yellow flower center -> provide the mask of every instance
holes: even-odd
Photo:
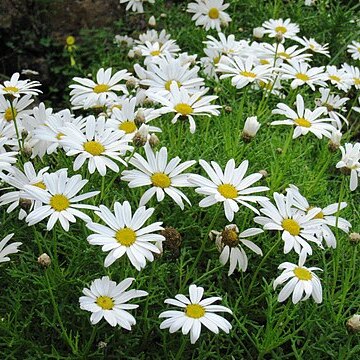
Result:
[[[134,122],[129,120],[122,122],[119,126],[119,130],[121,130],[125,132],[127,134],[135,132],[137,129],[137,128]]]
[[[220,60],[220,56],[216,56],[218,57],[214,57],[213,60],[214,64],[218,64]]]
[[[236,247],[239,243],[239,239],[237,234],[235,230],[229,229],[224,229],[221,235],[222,237],[222,243],[231,247]]]
[[[71,36],[68,36],[66,39],[66,44],[70,46],[75,44],[75,37]]]
[[[89,141],[83,144],[83,146],[84,150],[94,156],[97,156],[101,154],[105,151],[105,147],[100,143],[96,141]]]
[[[209,18],[214,19],[218,19],[219,17],[219,10],[216,8],[211,8],[208,13]]]
[[[129,228],[124,228],[119,230],[118,230],[115,235],[115,237],[118,243],[124,246],[129,247],[135,243],[136,239],[136,232]]]
[[[335,75],[330,75],[329,78],[334,81],[336,82],[340,82],[341,80],[342,79]]]
[[[260,62],[260,64],[265,65],[269,64],[269,61],[265,59],[261,59]]]
[[[93,89],[94,92],[96,93],[100,93],[107,92],[109,90],[110,86],[106,84],[100,84],[96,85]]]
[[[122,109],[122,105],[120,104],[115,104],[117,105],[113,105],[111,108],[112,111],[115,107],[116,108],[121,110]]]
[[[289,59],[291,58],[291,56],[285,52],[280,52],[279,51],[278,56],[282,58]]]
[[[218,190],[219,192],[223,197],[232,199],[237,197],[238,193],[236,188],[233,185],[229,184],[222,184],[218,186]]]
[[[14,118],[11,108],[7,108],[5,111],[4,116],[5,120],[9,122],[13,120],[14,120]],[[17,112],[15,108],[14,107],[14,114],[16,118]]]
[[[5,87],[4,86],[3,91],[8,92],[15,92],[15,93],[19,91],[20,90],[16,87],[12,86],[7,86],[9,87]]]
[[[178,103],[174,108],[177,112],[184,116],[186,116],[192,113],[193,113],[193,108],[189,105],[185,103]]]
[[[153,56],[159,56],[161,54],[160,50],[153,50],[155,51],[151,51],[150,54]]]
[[[166,188],[170,186],[171,184],[171,179],[166,174],[162,173],[154,173],[151,177],[152,184],[157,187]]]
[[[314,219],[324,219],[324,213],[321,211],[312,218]],[[309,211],[315,207],[311,206],[306,210]]]
[[[284,26],[277,26],[275,29],[275,30],[278,34],[279,32],[283,34],[284,34],[288,31],[287,30]]]
[[[309,128],[311,127],[311,123],[307,120],[304,118],[298,118],[293,121],[299,126]]]
[[[61,139],[64,135],[64,134],[60,132],[56,135],[56,139],[58,140],[62,140]]]
[[[300,226],[295,220],[291,219],[284,219],[282,222],[282,226],[284,230],[288,231],[291,235],[296,236],[300,234]]]
[[[300,280],[310,280],[312,279],[312,275],[310,271],[304,268],[300,267],[296,267],[293,271],[296,277]]]
[[[297,73],[296,76],[296,78],[301,80],[305,82],[306,81],[310,80],[310,77],[308,75],[301,73]]]
[[[205,315],[205,311],[204,307],[198,304],[190,304],[186,306],[185,311],[186,316],[196,319],[203,317]]]
[[[315,49],[315,46],[312,44],[310,44],[309,47],[312,51],[313,50]]]
[[[256,74],[252,72],[245,71],[241,71],[240,74],[241,75],[246,77],[255,78],[256,76]]]
[[[355,78],[353,79],[354,81],[355,86],[356,85],[360,85],[360,78]]]
[[[52,196],[50,200],[50,205],[54,210],[59,212],[65,210],[70,207],[70,202],[67,197],[61,194],[56,194]]]
[[[104,310],[110,310],[114,307],[114,303],[113,299],[107,296],[101,296],[97,298],[96,303],[99,306]]]
[[[32,185],[42,189],[45,190],[46,190],[46,184],[45,186],[44,182],[40,181],[41,182],[38,182],[34,184],[32,184]]]
[[[274,85],[270,82],[266,83],[263,81],[259,81],[259,83],[258,83],[260,87],[267,90],[271,90],[273,86]]]
[[[180,89],[181,85],[182,84],[178,81],[174,80],[168,80],[165,84],[165,89],[168,91],[170,91],[170,86],[173,81],[175,81]]]

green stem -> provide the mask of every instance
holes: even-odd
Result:
[[[20,152],[22,152],[21,136],[20,135],[16,120],[16,116],[15,111],[13,104],[13,100],[11,98],[10,101],[10,108],[11,106],[12,117],[14,124],[15,129],[18,142]]]

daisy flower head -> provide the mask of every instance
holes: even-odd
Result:
[[[271,59],[273,64],[275,58],[280,60],[289,62],[290,60],[301,62],[305,61],[309,61],[312,55],[303,52],[307,50],[303,48],[298,49],[298,45],[295,45],[285,48],[283,44],[274,44],[262,43],[261,51],[264,53],[260,56],[266,59]]]
[[[22,118],[27,114],[29,114],[33,111],[25,109],[35,100],[32,99],[32,95],[27,95],[17,98],[12,99],[13,112],[11,106],[11,102],[2,95],[0,95],[0,121],[5,122],[12,123],[14,119],[14,115],[17,122],[18,127],[22,128],[21,123]]]
[[[171,35],[167,33],[165,29],[161,30],[161,33],[154,29],[150,29],[152,30],[147,30],[146,32],[139,35],[139,40],[134,41],[138,44],[145,44],[148,40],[148,42],[153,43],[157,42],[161,45],[170,40],[171,36]],[[137,50],[136,46],[133,50]]]
[[[339,95],[331,94],[330,89],[326,88],[320,88],[319,91],[321,95],[321,98],[316,100],[316,104],[321,107],[325,107],[324,115],[328,116],[335,121],[338,128],[341,129],[342,127],[342,121],[348,125],[348,121],[345,116],[340,113],[340,111],[346,112],[345,104],[350,99],[346,97],[340,97]]]
[[[298,265],[288,262],[281,263],[278,268],[283,270],[282,274],[276,278],[273,284],[274,290],[279,285],[287,282],[278,295],[278,301],[283,302],[292,295],[292,301],[295,305],[300,301],[304,301],[310,298],[310,295],[316,303],[322,303],[322,286],[319,277],[313,272],[317,270],[322,271],[320,268],[314,267],[307,268],[304,265],[306,258],[306,253],[300,253]]]
[[[92,312],[91,313],[90,322],[94,325],[98,323],[103,317],[112,327],[119,326],[130,331],[132,326],[136,324],[136,319],[126,310],[136,309],[140,305],[134,304],[128,304],[127,301],[137,298],[149,295],[146,291],[133,289],[126,291],[132,284],[135,279],[133,278],[126,278],[118,284],[107,276],[102,276],[104,277],[96,279],[91,283],[90,288],[84,288],[82,292],[85,296],[79,297],[80,309]]]
[[[247,202],[267,201],[269,199],[264,196],[250,195],[269,190],[269,188],[264,186],[259,186],[251,187],[254,183],[262,178],[262,174],[256,173],[244,177],[249,165],[248,160],[244,160],[237,168],[234,159],[231,159],[227,162],[224,173],[218,163],[211,161],[211,165],[207,162],[203,160],[198,161],[210,179],[208,179],[200,175],[195,174],[189,175],[189,182],[196,186],[195,191],[199,194],[207,196],[199,203],[199,207],[208,207],[220,202],[223,203],[226,218],[231,222],[234,217],[234,213],[238,212],[240,208],[238,204],[246,206],[259,215],[258,210]]]
[[[212,101],[218,98],[217,96],[213,96],[205,95],[209,89],[198,91],[193,94],[189,94],[187,90],[183,87],[179,89],[179,87],[177,83],[173,81],[170,86],[170,94],[166,97],[160,96],[157,94],[148,94],[149,98],[159,103],[164,106],[160,110],[163,114],[170,113],[176,113],[171,122],[175,124],[179,118],[184,118],[189,120],[190,126],[190,132],[194,133],[196,129],[196,124],[193,116],[218,116],[220,113],[218,109],[222,106],[210,104]]]
[[[228,8],[230,4],[224,3],[224,0],[196,0],[196,2],[192,2],[188,4],[187,12],[193,13],[192,20],[195,21],[195,25],[204,27],[206,31],[212,29],[216,29],[219,33],[221,30],[221,26],[227,26],[230,21],[231,21],[231,17],[224,11]]]
[[[207,49],[213,49],[217,51],[221,54],[231,57],[236,56],[241,56],[244,49],[248,47],[248,41],[244,40],[239,40],[241,41],[236,40],[234,35],[232,34],[226,37],[226,35],[220,32],[217,35],[219,39],[216,38],[210,35],[207,35],[207,40],[203,42],[207,47]]]
[[[324,66],[318,67],[311,67],[308,63],[303,61],[299,62],[294,60],[290,60],[288,64],[283,63],[281,66],[281,79],[286,80],[292,80],[291,84],[291,88],[295,89],[300,86],[307,84],[314,92],[316,86],[328,87],[325,81],[327,78],[324,72]]]
[[[129,47],[133,46],[134,42],[134,40],[133,38],[128,36],[129,35],[115,35],[114,39],[114,43],[118,45],[119,47],[124,46]]]
[[[161,226],[163,222],[156,222],[146,226],[144,225],[154,212],[154,208],[147,209],[143,206],[140,206],[133,215],[130,203],[126,201],[122,204],[115,201],[113,214],[110,209],[103,205],[99,205],[99,210],[94,212],[107,226],[89,221],[86,226],[95,233],[87,237],[88,242],[92,245],[101,245],[104,252],[110,251],[106,257],[103,266],[108,267],[125,254],[126,254],[133,266],[139,271],[146,266],[146,260],[152,262],[154,259],[153,253],[159,254],[160,250],[151,242],[161,242],[165,240],[164,236],[154,233],[163,229]]]
[[[150,185],[151,186],[142,196],[140,200],[140,206],[146,205],[151,198],[156,194],[157,201],[161,202],[167,194],[171,197],[181,209],[184,209],[183,199],[190,205],[190,201],[184,193],[177,188],[182,187],[189,187],[193,186],[187,181],[190,174],[182,172],[196,163],[192,160],[181,163],[181,159],[176,157],[168,161],[167,147],[163,147],[158,151],[154,152],[150,145],[147,143],[144,147],[146,156],[146,159],[136,152],[129,162],[137,169],[131,170],[123,170],[121,180],[129,182],[129,187],[133,188]]]
[[[130,10],[130,8],[133,12],[142,13],[144,12],[143,4],[147,2],[153,4],[155,3],[155,0],[120,0],[120,4],[127,3],[126,7],[126,11]]]
[[[176,40],[168,40],[161,44],[161,43],[157,42],[151,43],[150,41],[146,41],[145,44],[141,44],[136,47],[141,53],[142,56],[145,57],[144,64],[147,65],[167,56],[175,57],[176,53],[180,51],[180,48],[176,44]]]
[[[342,63],[342,68],[350,78],[352,81],[351,85],[355,87],[355,89],[360,90],[360,68],[344,63],[343,65]]]
[[[291,23],[291,21],[289,18],[285,20],[281,19],[271,19],[263,23],[262,26],[265,30],[264,31],[265,34],[268,34],[268,36],[273,38],[274,37],[281,36],[283,40],[284,39],[288,38],[289,39],[293,39],[300,30],[298,25],[294,23]]]
[[[233,224],[225,226],[223,232],[211,231],[210,238],[215,238],[215,242],[218,249],[221,254],[219,259],[222,265],[226,265],[230,258],[230,265],[228,273],[228,276],[232,275],[236,268],[236,267],[244,272],[247,270],[248,262],[248,258],[242,246],[242,245],[248,248],[257,254],[262,256],[263,254],[261,249],[253,242],[246,238],[263,233],[263,230],[254,228],[248,229],[239,233],[238,227]]]
[[[29,79],[25,80],[19,80],[21,74],[17,73],[14,73],[9,80],[6,81],[2,84],[0,84],[0,95],[7,95],[13,98],[17,98],[22,95],[26,95],[35,96],[42,92],[35,87],[42,85],[37,81],[30,81]]]
[[[122,158],[128,150],[132,150],[132,147],[128,145],[129,138],[124,137],[124,131],[116,130],[107,127],[104,116],[100,116],[97,120],[94,116],[90,115],[86,120],[85,129],[81,130],[73,124],[69,123],[67,126],[62,128],[63,136],[60,141],[63,147],[68,147],[67,156],[76,156],[73,167],[74,171],[79,170],[87,160],[88,162],[88,169],[91,175],[97,170],[101,176],[105,176],[107,167],[113,171],[118,172],[119,168],[115,161],[121,162],[125,165],[127,164]]]
[[[131,140],[139,129],[136,120],[139,113],[135,108],[136,107],[137,99],[136,97],[130,99],[126,99],[123,101],[121,109],[115,107],[112,111],[111,118],[107,120],[106,126],[116,131],[119,130],[125,133],[125,138]],[[148,131],[153,132],[161,132],[160,128],[152,126],[149,126]],[[151,120],[151,116],[145,116],[145,113],[143,111],[144,121],[145,124]],[[145,110],[147,114],[150,115],[148,110]]]
[[[296,112],[284,103],[278,103],[277,108],[272,111],[273,114],[278,114],[286,116],[287,120],[280,120],[271,122],[270,125],[290,125],[295,126],[293,137],[294,139],[302,135],[306,135],[310,132],[320,139],[324,136],[331,139],[331,134],[335,127],[330,123],[335,120],[328,118],[320,118],[326,111],[326,107],[318,107],[313,111],[305,108],[303,98],[299,93],[296,98]]]
[[[67,169],[63,168],[54,173],[43,175],[43,186],[36,185],[25,185],[24,189],[30,199],[36,200],[42,203],[42,205],[31,211],[26,218],[26,221],[30,227],[48,217],[47,230],[50,231],[58,220],[65,231],[69,231],[69,223],[75,223],[77,217],[87,222],[91,221],[90,217],[78,209],[86,209],[97,210],[96,206],[79,203],[100,193],[98,190],[77,195],[88,182],[86,179],[82,179],[81,175],[75,175],[68,178]]]
[[[17,160],[16,155],[17,157],[18,152],[14,151],[3,151],[1,149],[0,153],[0,174],[1,174],[3,170],[9,171],[13,165],[11,164],[15,164]],[[0,138],[0,149],[4,148],[5,143],[7,142],[7,138]]]
[[[352,41],[352,43],[348,45],[347,50],[348,53],[352,55],[350,56],[355,60],[360,60],[360,42],[354,41]]]
[[[87,109],[93,106],[101,106],[105,105],[106,101],[110,99],[116,100],[118,91],[119,92],[127,93],[126,85],[121,83],[121,81],[130,79],[130,74],[125,70],[118,71],[112,75],[112,68],[106,69],[102,68],[98,70],[96,77],[96,82],[87,78],[74,77],[73,81],[77,83],[68,86],[72,89],[70,93],[71,97],[71,103],[78,106],[82,104],[83,108]]]
[[[0,263],[10,261],[10,259],[8,255],[13,254],[19,252],[19,251],[18,247],[23,244],[20,242],[15,242],[8,245],[7,244],[12,237],[13,237],[14,233],[12,233],[3,238],[0,242]]]
[[[250,83],[257,82],[261,82],[266,83],[270,81],[273,76],[272,72],[273,68],[270,64],[264,65],[258,65],[255,57],[251,56],[245,59],[243,59],[237,56],[230,58],[223,55],[217,65],[217,72],[222,74],[219,79],[229,78],[230,76],[232,85],[239,89],[243,88]]]
[[[0,121],[0,153],[6,152],[6,149],[9,148],[13,150],[18,150],[18,143],[16,135],[16,131],[14,125],[11,123]]]
[[[217,314],[217,312],[226,312],[232,314],[231,310],[224,306],[218,305],[213,305],[214,302],[222,300],[220,297],[212,297],[203,299],[204,289],[193,284],[189,288],[189,298],[182,294],[177,294],[174,299],[166,299],[164,303],[181,308],[181,311],[177,310],[170,310],[162,312],[159,316],[159,318],[166,318],[160,325],[160,329],[165,329],[169,328],[170,334],[178,331],[181,327],[183,335],[187,335],[190,331],[190,340],[193,345],[197,341],[200,335],[202,325],[203,325],[215,334],[219,334],[219,328],[228,334],[233,326],[224,318]]]
[[[292,249],[299,254],[303,251],[310,255],[312,254],[312,248],[308,242],[309,241],[314,243],[320,246],[320,242],[315,235],[320,231],[320,225],[324,223],[324,220],[320,218],[316,218],[316,215],[320,213],[321,209],[319,208],[314,208],[308,211],[306,215],[300,211],[295,211],[293,195],[290,191],[285,196],[276,192],[273,194],[275,205],[273,205],[271,201],[262,202],[260,211],[264,216],[258,216],[253,219],[258,224],[262,225],[264,230],[275,230],[282,231],[282,238],[284,242],[284,252],[285,254],[289,253]]]
[[[348,221],[342,218],[337,216],[338,211],[343,210],[347,205],[346,201],[340,203],[336,203],[329,205],[324,208],[319,208],[321,209],[319,213],[315,215],[314,219],[323,219],[324,223],[320,225],[320,230],[317,236],[320,240],[320,241],[324,240],[328,247],[336,248],[336,239],[330,227],[335,227],[340,229],[347,233],[350,231],[351,225]],[[292,193],[294,203],[294,207],[306,213],[314,207],[309,204],[307,199],[302,195],[297,187],[293,185],[291,185],[285,190]]]
[[[306,48],[304,49],[308,49],[315,53],[319,53],[324,55],[330,58],[330,56],[328,48],[328,43],[327,43],[323,45],[319,44],[315,39],[311,38],[309,38],[309,39],[305,37],[301,38],[300,37],[296,37],[292,40],[294,40],[298,42]]]
[[[338,89],[343,91],[346,92],[351,88],[352,84],[352,79],[350,75],[342,68],[338,69],[336,66],[332,65],[328,65],[327,67],[326,65],[326,70],[325,74],[326,76],[326,80],[328,81]]]
[[[350,191],[356,190],[358,183],[358,179],[360,176],[360,142],[354,144],[348,143],[340,147],[341,152],[342,156],[341,160],[336,164],[336,168],[343,169],[344,173],[350,174]]]
[[[1,179],[7,184],[13,187],[12,191],[8,191],[0,196],[0,206],[9,205],[7,209],[8,214],[20,206],[19,217],[20,220],[24,219],[27,215],[26,209],[31,210],[40,206],[43,204],[39,201],[34,200],[28,197],[25,191],[25,185],[31,185],[36,186],[42,189],[46,188],[43,179],[44,174],[47,173],[48,167],[45,167],[37,172],[31,162],[26,162],[23,167],[23,171],[13,166],[8,171],[10,172],[6,175],[0,174]]]

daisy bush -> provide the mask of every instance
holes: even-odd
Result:
[[[77,29],[59,48],[63,82],[43,83],[41,71],[22,70],[23,64],[0,79],[0,204],[1,218],[0,251],[0,353],[7,359],[149,359],[338,359],[360,358],[358,314],[360,299],[359,247],[360,109],[360,67],[359,6],[351,2],[315,1],[194,0],[189,2],[157,0],[119,0],[119,20],[111,27],[89,31]]]

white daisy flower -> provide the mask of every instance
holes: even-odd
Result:
[[[138,44],[144,44],[147,42],[154,43],[158,42],[161,45],[167,42],[171,37],[171,35],[167,33],[165,29],[161,30],[161,32],[160,33],[154,29],[150,29],[152,30],[147,30],[146,32],[139,35],[139,40],[134,41]],[[135,47],[134,50],[137,50],[137,47]]]
[[[229,78],[230,76],[232,85],[239,89],[243,88],[250,83],[263,81],[261,82],[267,83],[273,77],[272,73],[273,69],[271,65],[257,65],[257,61],[254,57],[250,56],[245,60],[237,56],[230,58],[223,55],[217,65],[217,72],[222,74],[219,79]]]
[[[344,63],[343,65],[342,63],[342,69],[345,70],[345,71],[352,81],[352,85],[356,88],[354,89],[360,90],[360,68]]]
[[[110,251],[104,262],[104,266],[108,267],[125,254],[126,254],[133,266],[139,271],[146,266],[146,260],[152,262],[154,259],[153,253],[159,254],[160,251],[152,242],[164,241],[166,239],[161,235],[153,233],[162,230],[162,222],[156,222],[144,227],[145,222],[151,217],[155,209],[153,208],[146,209],[144,206],[140,206],[133,215],[129,202],[126,201],[122,204],[115,202],[114,207],[114,215],[105,205],[100,205],[99,210],[94,212],[107,226],[92,222],[85,224],[89,229],[95,233],[87,237],[88,242],[92,245],[101,245],[103,251]]]
[[[297,265],[292,263],[286,262],[280,264],[278,268],[284,270],[280,276],[276,278],[273,285],[274,289],[279,285],[287,282],[286,284],[280,292],[278,296],[278,302],[284,302],[292,293],[292,301],[295,305],[300,301],[304,301],[312,297],[316,303],[322,303],[322,288],[320,280],[314,272],[315,270],[323,271],[319,268],[315,267],[306,268],[304,265],[306,258],[306,254],[304,253],[299,256],[299,261]]]
[[[71,103],[78,106],[80,102],[85,110],[86,109],[94,105],[104,105],[110,99],[117,100],[117,92],[127,93],[127,89],[125,85],[120,83],[121,81],[129,79],[131,74],[124,70],[118,71],[112,75],[112,68],[106,69],[102,68],[98,70],[96,77],[96,82],[87,78],[74,77],[73,81],[77,83],[69,86],[72,89],[70,93],[71,97]]]
[[[35,100],[32,99],[32,95],[26,95],[20,98],[15,98],[12,103],[15,117],[17,122],[18,127],[21,128],[21,120],[25,114],[29,114],[33,111],[25,109]],[[7,122],[11,123],[14,119],[10,101],[6,99],[3,95],[0,95],[0,121]]]
[[[253,242],[246,238],[263,233],[262,229],[251,228],[244,231],[239,234],[239,230],[237,226],[233,224],[225,226],[223,232],[211,231],[210,236],[212,239],[215,235],[215,242],[218,249],[221,254],[219,259],[222,265],[226,265],[230,258],[230,265],[228,273],[228,276],[232,275],[236,268],[237,267],[244,272],[247,270],[248,260],[246,253],[241,245],[244,245],[257,254],[262,256],[263,254],[261,249]]]
[[[265,21],[261,26],[265,29],[263,33],[268,34],[269,37],[275,37],[279,35],[280,34],[284,39],[286,38],[293,39],[300,30],[298,25],[294,23],[293,22],[292,24],[290,19],[286,19],[285,21],[282,19],[271,19],[267,21]]]
[[[356,190],[358,183],[358,179],[360,176],[360,142],[354,144],[348,143],[340,147],[342,155],[342,159],[336,164],[336,168],[344,169],[344,172],[350,174],[350,191]]]
[[[23,244],[20,242],[15,242],[8,245],[6,245],[11,238],[13,237],[14,233],[12,233],[3,238],[0,242],[0,263],[10,261],[10,259],[8,255],[16,253],[20,252],[19,251],[18,247]]]
[[[91,221],[90,217],[77,209],[86,209],[97,210],[96,206],[78,203],[84,200],[88,199],[100,193],[99,191],[88,192],[80,195],[77,195],[84,186],[88,183],[88,179],[82,179],[81,175],[75,175],[69,178],[67,174],[67,169],[60,169],[57,172],[43,175],[43,182],[45,188],[34,185],[27,185],[23,188],[31,199],[39,201],[43,204],[30,212],[26,219],[29,226],[33,225],[48,217],[47,230],[50,231],[58,220],[65,231],[69,231],[69,222],[75,223],[77,217],[87,222]]]
[[[115,35],[114,39],[114,43],[118,45],[120,47],[121,45],[125,45],[125,46],[129,47],[133,46],[134,42],[134,40],[133,38],[126,35]]]
[[[326,81],[330,81],[331,84],[336,86],[339,90],[346,92],[349,90],[352,85],[352,79],[350,75],[342,68],[338,69],[336,66],[332,65],[328,65],[327,67],[326,65],[326,71],[325,73],[326,77]]]
[[[158,60],[167,56],[174,57],[176,53],[180,51],[180,48],[176,44],[175,40],[168,40],[162,44],[158,42],[153,43],[146,41],[143,45],[141,44],[136,47],[141,53],[142,56],[145,57],[144,64],[147,65],[154,62],[157,62]]]
[[[120,3],[127,3],[126,7],[126,11],[130,10],[130,8],[133,12],[142,13],[144,12],[143,4],[147,2],[153,4],[155,3],[155,0],[120,0]]]
[[[87,160],[88,162],[88,169],[91,175],[97,170],[101,176],[105,176],[107,167],[116,173],[120,170],[114,160],[122,163],[126,166],[126,162],[122,158],[128,150],[132,150],[132,147],[127,144],[129,140],[124,137],[124,132],[106,127],[105,119],[102,115],[96,120],[94,116],[87,116],[85,131],[81,131],[78,127],[70,123],[62,129],[63,136],[60,141],[62,145],[69,148],[66,155],[71,156],[77,155],[73,165],[74,172],[79,170]]]
[[[322,210],[319,208],[314,208],[308,211],[306,215],[301,211],[297,211],[294,208],[294,202],[292,193],[288,192],[286,196],[285,196],[276,192],[273,195],[276,205],[275,207],[270,201],[263,202],[260,204],[264,207],[259,211],[266,216],[258,216],[254,218],[255,222],[263,226],[264,230],[275,230],[282,231],[282,238],[284,242],[284,252],[285,254],[289,253],[292,249],[299,254],[303,251],[310,255],[312,254],[312,249],[308,241],[313,242],[319,246],[320,242],[315,236],[320,230],[320,225],[324,223],[324,220],[316,218],[316,215]]]
[[[163,105],[163,106],[160,110],[163,114],[170,113],[176,113],[171,122],[175,124],[180,117],[187,118],[190,124],[190,132],[194,133],[196,129],[196,124],[193,116],[205,116],[212,117],[210,115],[217,116],[221,113],[217,109],[222,107],[218,105],[212,105],[211,102],[219,97],[215,96],[205,96],[208,90],[209,89],[205,89],[190,95],[185,88],[179,88],[177,83],[173,81],[170,86],[170,94],[166,97],[160,96],[157,94],[148,94],[149,98]]]
[[[320,139],[324,136],[331,139],[331,134],[335,127],[327,122],[332,122],[335,120],[328,118],[318,118],[326,112],[326,107],[319,107],[312,111],[305,108],[303,98],[299,93],[296,98],[296,111],[292,110],[289,106],[283,103],[278,103],[277,108],[272,111],[273,114],[280,114],[286,116],[286,120],[273,121],[269,124],[274,125],[291,125],[295,126],[293,137],[294,139],[302,135],[306,135],[310,132]]]
[[[197,162],[195,160],[187,161],[180,163],[181,159],[177,156],[168,162],[168,156],[166,147],[162,147],[160,151],[154,152],[148,143],[144,147],[147,159],[144,159],[141,155],[137,153],[130,159],[129,163],[138,169],[136,170],[123,170],[121,180],[129,182],[129,187],[134,188],[148,185],[152,185],[142,196],[140,200],[140,206],[146,205],[149,200],[156,194],[158,203],[164,199],[165,194],[169,196],[179,205],[181,209],[184,209],[183,199],[190,205],[192,205],[184,193],[177,188],[180,187],[188,187],[192,186],[188,181],[189,173],[181,173]]]
[[[316,100],[316,105],[321,107],[325,107],[324,115],[327,115],[336,122],[337,127],[340,129],[342,128],[342,120],[348,125],[348,121],[345,116],[340,113],[340,111],[346,111],[345,105],[349,98],[345,97],[342,98],[338,95],[330,94],[330,89],[320,88],[319,91],[321,95],[321,98]]]
[[[203,68],[203,72],[210,77],[214,78],[218,81],[218,77],[216,73],[216,66],[219,62],[220,61],[221,53],[220,51],[212,48],[204,48],[203,50],[206,56],[201,58],[200,61]]]
[[[123,101],[121,109],[113,108],[111,118],[107,120],[106,126],[115,130],[120,130],[126,134],[126,138],[130,140],[134,137],[135,133],[138,131],[138,127],[135,122],[136,117],[139,111],[135,109],[137,101],[136,97],[131,99],[127,99]],[[149,132],[161,132],[160,128],[153,126],[149,126]],[[149,116],[145,116],[145,113],[143,111],[144,117],[144,121],[146,125],[152,118]],[[150,115],[148,110],[144,111]],[[156,115],[153,111],[151,115]]]
[[[231,17],[224,11],[228,8],[230,4],[224,3],[224,0],[195,0],[196,2],[189,3],[187,8],[187,12],[194,13],[191,20],[195,21],[195,25],[204,27],[206,31],[212,29],[216,29],[219,33],[221,30],[221,26],[227,26],[230,21],[231,21]]]
[[[0,84],[0,95],[10,95],[17,98],[22,95],[26,95],[35,96],[42,92],[35,88],[41,85],[38,81],[30,81],[29,79],[25,80],[19,80],[20,75],[19,73],[15,73],[11,76],[10,80],[6,81],[2,84]]]
[[[200,175],[194,174],[190,175],[188,181],[198,187],[195,191],[200,194],[205,195],[207,197],[199,202],[199,207],[209,207],[221,201],[224,205],[224,209],[227,220],[232,221],[235,213],[239,211],[238,203],[247,207],[259,215],[258,210],[247,202],[267,201],[269,199],[265,196],[249,195],[251,194],[269,190],[268,187],[262,186],[250,187],[257,181],[261,179],[262,174],[256,173],[244,177],[249,165],[248,160],[244,160],[236,169],[234,159],[230,159],[227,163],[224,173],[216,161],[211,161],[211,165],[203,160],[198,161],[210,178],[210,180]]]
[[[207,49],[213,49],[222,55],[225,55],[229,57],[236,56],[242,56],[242,53],[245,47],[248,47],[248,41],[244,40],[239,41],[234,38],[236,37],[232,34],[226,37],[226,35],[220,32],[218,34],[219,40],[214,37],[210,35],[206,35],[208,40],[202,42],[207,45]]]
[[[10,123],[4,121],[0,121],[0,153],[2,153],[6,152],[6,147],[10,147],[13,150],[18,150],[18,141],[16,135],[16,131],[14,125]]]
[[[37,172],[31,162],[26,162],[24,165],[24,170],[22,171],[15,167],[10,167],[8,175],[0,174],[2,180],[14,188],[15,189],[0,196],[0,206],[9,205],[7,209],[7,213],[11,212],[20,205],[21,202],[24,202],[26,206],[30,211],[34,208],[40,207],[42,203],[34,200],[28,197],[24,189],[26,185],[33,185],[45,190],[46,187],[43,181],[43,176],[49,168],[45,167]],[[27,216],[27,212],[22,207],[19,212],[19,219],[22,220]]]
[[[320,241],[324,240],[328,247],[336,248],[336,239],[332,231],[329,226],[336,227],[348,233],[352,225],[348,221],[342,218],[337,216],[338,211],[343,210],[347,205],[346,201],[340,203],[336,203],[329,205],[322,209],[319,213],[315,215],[314,219],[323,219],[324,223],[320,225],[321,231],[316,235],[319,237]],[[306,213],[314,207],[310,205],[307,199],[302,195],[297,187],[293,185],[291,185],[285,190],[292,193],[294,203],[293,204],[296,208]]]
[[[139,306],[135,304],[128,304],[127,302],[132,299],[149,295],[146,291],[133,289],[126,291],[131,285],[135,279],[133,278],[126,278],[118,284],[114,281],[111,281],[108,275],[95,280],[91,283],[90,288],[84,288],[82,292],[85,296],[79,297],[80,309],[92,312],[90,319],[91,323],[95,326],[103,317],[113,327],[117,326],[117,325],[130,331],[131,330],[131,326],[136,324],[136,320],[127,310],[135,309]]]
[[[352,41],[352,42],[347,48],[348,53],[351,54],[352,58],[355,60],[360,60],[360,42],[354,41]]]
[[[159,318],[167,318],[160,324],[160,329],[165,329],[169,328],[170,334],[178,331],[181,327],[183,335],[187,335],[190,331],[190,340],[193,345],[197,341],[200,335],[202,325],[203,325],[215,334],[219,334],[219,328],[228,334],[233,326],[224,318],[216,314],[216,312],[226,312],[232,314],[231,310],[224,306],[211,304],[222,299],[219,297],[212,297],[203,299],[204,289],[193,284],[189,287],[189,298],[181,294],[177,294],[174,299],[166,299],[164,302],[173,306],[180,307],[183,311],[171,310],[162,312],[159,316]]]
[[[150,63],[145,71],[147,77],[139,82],[148,87],[147,93],[155,93],[160,96],[166,96],[170,94],[170,86],[173,80],[178,84],[179,88],[184,87],[190,95],[200,90],[200,88],[204,86],[204,79],[199,77],[198,76],[199,67],[196,66],[190,69],[190,63],[182,64],[179,58],[175,59],[168,56],[163,58],[158,59],[156,63]]]
[[[324,66],[318,67],[311,67],[307,62],[301,62],[290,60],[288,64],[283,63],[281,66],[281,79],[287,80],[288,79],[294,79],[291,83],[291,88],[295,89],[296,88],[305,84],[307,84],[315,92],[315,86],[327,87],[326,81],[326,76],[324,73]]]
[[[301,38],[300,37],[296,37],[292,40],[294,40],[298,42],[306,48],[304,49],[308,49],[315,53],[319,53],[324,55],[330,58],[330,56],[328,48],[328,43],[327,43],[323,45],[319,44],[314,38],[309,38],[309,39],[305,37]]]
[[[275,58],[283,60],[288,62],[292,60],[298,62],[309,61],[312,55],[303,52],[307,49],[303,48],[298,49],[298,45],[295,45],[285,48],[283,44],[279,43],[280,44],[273,44],[263,43],[260,51],[262,51],[261,58],[269,59],[273,62]]]

